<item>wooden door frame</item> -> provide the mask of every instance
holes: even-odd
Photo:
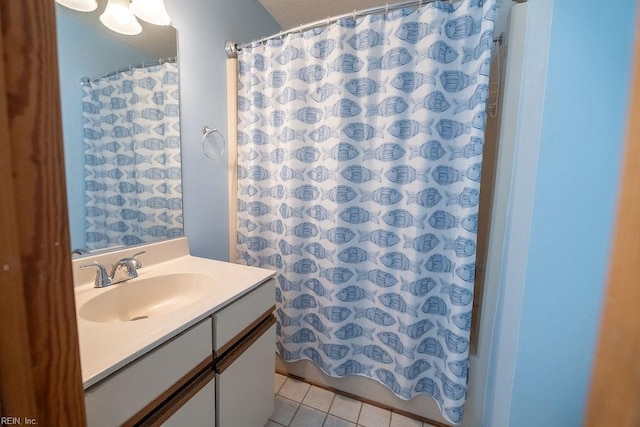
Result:
[[[3,59],[0,65],[0,176],[0,225],[2,232],[0,243],[0,366],[0,410],[2,416],[12,417],[24,424],[79,426],[86,425],[72,277],[65,183],[56,38],[55,3],[51,0],[1,0],[0,5],[0,51]]]
[[[640,199],[638,192],[640,185],[640,114],[640,30],[636,24],[636,36],[627,123],[627,133],[620,187],[614,238],[609,265],[608,281],[601,322],[588,406],[586,412],[585,425],[589,427],[609,426],[626,427],[636,427],[640,425],[640,307],[640,281],[637,276],[640,263]],[[640,23],[640,12],[636,21]]]

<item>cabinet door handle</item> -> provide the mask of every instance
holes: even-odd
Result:
[[[151,402],[130,419],[123,424],[123,427],[146,426],[153,426],[160,425],[188,401],[194,395],[204,387],[210,380],[214,378],[213,363],[213,358],[210,356],[204,360],[171,387]]]
[[[254,329],[234,346],[214,361],[214,369],[217,374],[221,374],[256,341],[276,323],[276,319],[270,310],[267,317]]]

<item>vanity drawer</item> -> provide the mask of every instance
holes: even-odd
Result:
[[[273,307],[275,300],[275,279],[270,279],[240,299],[235,301],[214,315],[214,356],[217,357],[225,351],[233,341],[241,338],[257,325],[252,324]]]
[[[124,367],[104,380],[85,391],[85,402],[87,414],[88,426],[108,426],[121,425],[177,384],[197,367],[202,369],[212,362],[212,319],[207,318],[154,350]]]

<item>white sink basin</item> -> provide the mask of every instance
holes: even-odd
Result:
[[[177,273],[152,277],[133,279],[129,281],[114,285],[104,292],[92,298],[82,305],[79,310],[79,316],[85,320],[104,323],[138,321],[164,315],[194,303],[211,291],[213,278],[207,275],[195,273]]]

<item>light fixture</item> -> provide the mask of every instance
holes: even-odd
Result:
[[[142,27],[132,12],[129,8],[129,0],[108,0],[108,3],[103,14],[100,15],[100,21],[108,28],[118,33],[126,35],[135,35],[141,33]]]
[[[166,10],[163,0],[132,0],[130,6],[130,10],[139,18],[147,22],[155,25],[166,26],[170,25],[170,18]]]
[[[98,6],[97,1],[95,0],[55,0],[60,4],[66,7],[77,11],[84,12],[90,12],[95,10]]]

